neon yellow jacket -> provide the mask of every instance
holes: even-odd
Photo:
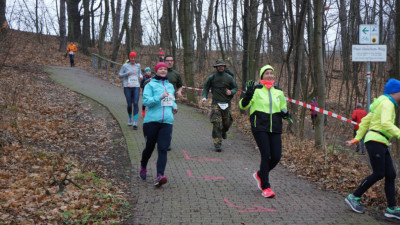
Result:
[[[394,125],[396,115],[395,114],[395,107],[397,107],[397,103],[390,95],[384,94],[374,100],[370,107],[370,112],[361,121],[359,125],[359,129],[355,138],[358,142],[365,136],[364,142],[373,141],[383,143],[389,146],[389,140],[393,137],[400,139],[400,129]],[[370,130],[366,135],[364,134],[369,130]],[[379,131],[381,133],[373,132],[375,131]]]
[[[281,112],[283,109],[287,110],[287,103],[282,90],[278,87],[274,86],[268,89],[263,85],[259,84],[260,85],[255,86],[254,93],[251,99],[252,100],[243,98],[239,101],[239,105],[240,109],[245,110],[250,107],[250,117],[251,127],[253,131],[264,131],[272,133],[282,133],[282,116]]]

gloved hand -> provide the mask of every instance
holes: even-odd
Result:
[[[252,80],[250,80],[246,82],[246,90],[245,97],[249,98],[251,99],[254,93],[254,81]]]
[[[160,98],[161,100],[168,96],[168,92],[164,92],[164,93],[160,95]]]
[[[206,98],[202,98],[202,103],[205,103],[206,102]]]
[[[283,119],[287,120],[291,123],[293,124],[293,121],[289,113],[286,109],[282,109],[281,111],[281,115],[283,118]]]

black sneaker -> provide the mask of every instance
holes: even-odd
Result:
[[[167,149],[167,151],[171,151],[172,149],[170,145]]]
[[[133,125],[133,130],[137,130],[138,128],[138,126],[137,125]]]
[[[384,213],[385,217],[391,218],[394,218],[400,220],[400,207],[399,209],[396,205],[395,207],[387,208],[385,214]]]
[[[221,152],[222,151],[221,147],[215,147],[215,151],[217,152]]]
[[[226,132],[223,132],[222,134],[222,138],[225,139],[227,139],[227,135]]]
[[[353,194],[349,194],[345,199],[345,202],[350,206],[352,210],[358,213],[365,213],[364,209],[363,208],[360,203],[360,199],[359,197],[355,197]]]

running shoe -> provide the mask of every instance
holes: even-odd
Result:
[[[227,135],[226,132],[223,132],[222,134],[222,138],[225,139],[227,139]]]
[[[396,205],[395,207],[387,208],[385,214],[384,213],[385,217],[391,218],[394,218],[400,220],[400,207],[399,209]]]
[[[155,181],[154,186],[156,187],[160,187],[164,184],[167,183],[167,179],[166,176],[159,174]]]
[[[345,198],[345,202],[350,206],[352,210],[358,213],[365,213],[365,211],[361,205],[360,202],[360,197],[356,197],[352,194],[350,194]]]
[[[141,166],[140,173],[139,174],[141,178],[141,179],[146,180],[147,174],[147,170],[145,169]]]
[[[137,122],[135,120],[133,123],[133,129],[136,130],[138,129]]]
[[[275,195],[275,193],[269,188],[265,189],[262,191],[262,196],[268,198],[273,198]]]
[[[127,125],[130,126],[134,125],[133,124],[133,122],[131,118],[129,118],[128,121]]]
[[[253,175],[253,178],[256,180],[258,189],[261,190],[262,190],[261,185],[261,179],[259,177],[257,172],[256,171]]]
[[[222,150],[222,148],[220,147],[215,147],[215,151],[217,152],[221,152]]]

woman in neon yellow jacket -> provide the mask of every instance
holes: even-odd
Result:
[[[382,179],[385,178],[385,190],[388,206],[385,213],[385,217],[395,218],[400,220],[400,209],[396,207],[395,192],[395,184],[396,172],[391,159],[389,147],[389,140],[393,137],[400,139],[400,129],[394,124],[395,120],[395,110],[400,99],[400,81],[391,78],[386,84],[384,90],[384,94],[377,98],[370,107],[370,112],[361,121],[356,137],[350,141],[345,141],[348,146],[357,144],[365,135],[365,145],[367,149],[373,171],[374,172],[363,180],[363,181],[353,194],[349,194],[344,201],[357,213],[363,213],[365,212],[360,203],[360,198],[373,184]]]
[[[244,110],[250,107],[250,121],[253,135],[258,145],[261,156],[261,162],[259,171],[253,174],[253,176],[257,183],[257,187],[262,191],[262,196],[269,198],[275,197],[275,193],[271,190],[271,186],[269,180],[269,173],[277,164],[280,160],[282,152],[282,142],[281,138],[282,128],[282,118],[291,120],[288,112],[287,111],[287,105],[283,91],[274,85],[274,67],[267,65],[260,69],[260,84],[255,86],[253,81],[248,81],[246,85],[247,89],[244,97],[240,100],[239,105],[242,110]]]

